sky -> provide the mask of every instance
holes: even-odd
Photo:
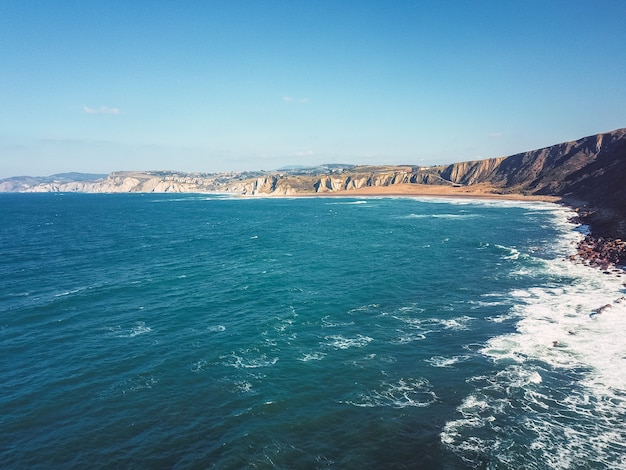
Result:
[[[123,170],[173,170],[195,172],[269,170],[294,165],[315,165],[324,163],[433,165],[510,155],[626,126],[626,1],[622,0],[413,0],[295,0],[115,1],[0,0],[0,178],[21,175],[41,176],[70,171],[101,173]]]

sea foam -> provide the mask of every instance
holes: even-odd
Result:
[[[461,418],[447,422],[441,436],[442,442],[454,450],[466,461],[475,464],[489,458],[508,466],[534,466],[567,469],[592,456],[598,463],[610,467],[617,462],[624,464],[626,425],[626,348],[622,339],[626,328],[626,302],[622,278],[615,275],[604,275],[593,269],[564,259],[582,235],[564,221],[565,212],[560,211],[559,226],[563,233],[556,248],[557,258],[542,261],[541,267],[548,279],[553,278],[556,283],[510,291],[515,304],[505,319],[517,319],[515,332],[491,338],[480,352],[495,363],[497,372],[493,375],[472,378],[470,382],[477,388],[458,407]],[[530,451],[519,445],[515,430],[519,425],[530,431]],[[569,377],[569,390],[559,390],[560,377]]]

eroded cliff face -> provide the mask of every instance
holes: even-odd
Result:
[[[244,173],[196,174],[173,172],[117,172],[96,180],[68,181],[67,175],[59,179],[14,178],[0,181],[0,191],[41,192],[204,192],[234,193],[245,195],[285,195],[335,193],[371,187],[392,187],[396,185],[439,185],[471,187],[475,185],[485,185],[495,192],[559,196],[612,210],[626,212],[626,128],[511,156],[430,167],[406,166],[366,166],[334,165],[316,169]]]
[[[456,163],[446,166],[441,172],[441,176],[445,179],[457,184],[466,185],[471,185],[481,183],[490,182],[495,171],[506,157],[488,159],[482,160]]]
[[[584,196],[586,192],[595,190],[600,180],[607,180],[608,174],[617,172],[623,176],[626,162],[626,129],[620,129],[612,132],[586,137],[576,141],[564,143],[533,151],[526,152],[504,158],[494,173],[491,182],[507,189],[542,194],[563,196],[572,195]]]
[[[332,174],[299,176],[279,174],[262,184],[258,181],[241,181],[238,186],[229,188],[243,194],[266,194],[333,193],[371,187],[390,187],[400,184],[413,184],[470,186],[487,183],[495,192],[537,195],[548,195],[595,200],[606,193],[597,183],[608,184],[614,193],[624,191],[622,179],[609,176],[619,174],[626,177],[626,172],[622,167],[626,162],[626,129],[620,129],[612,132],[586,137],[578,140],[510,156],[431,167],[379,167],[357,166]]]
[[[319,168],[285,171],[206,174],[194,174],[174,172],[116,172],[104,177],[99,175],[62,174],[49,177],[17,177],[0,181],[0,191],[21,192],[83,192],[104,193],[127,192],[187,192],[228,193],[252,196],[261,195],[273,195],[286,196],[308,194],[349,193],[364,188],[390,188],[399,185],[442,185],[460,187],[469,192],[480,185],[480,191],[561,197],[572,206],[579,208],[579,220],[592,226],[592,235],[583,251],[599,265],[616,262],[626,263],[626,215],[626,128],[613,131],[510,156],[431,167],[327,165]]]
[[[204,192],[213,192],[221,185],[215,183],[216,177],[198,177],[170,172],[113,172],[105,178],[101,178],[94,181],[74,181],[66,182],[62,181],[38,182],[35,178],[26,182],[15,180],[0,182],[0,191],[5,192],[75,192],[102,193],[155,192],[159,193]]]

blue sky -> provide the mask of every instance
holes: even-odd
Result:
[[[269,169],[290,165],[333,163],[429,165],[508,155],[626,126],[626,0],[376,1],[261,1],[66,1],[0,0],[0,178],[17,175],[42,175],[70,171],[106,173],[117,170],[149,170],[164,169],[206,172]]]

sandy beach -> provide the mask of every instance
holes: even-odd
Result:
[[[527,195],[516,193],[498,193],[496,189],[488,185],[476,184],[478,185],[456,187],[444,185],[404,184],[397,184],[388,186],[374,186],[348,190],[320,192],[316,193],[302,193],[294,195],[296,196],[320,196],[327,197],[331,196],[342,197],[350,197],[355,196],[359,197],[376,196],[416,196],[477,198],[511,200],[521,200],[551,202],[559,203],[562,199],[556,196]]]

